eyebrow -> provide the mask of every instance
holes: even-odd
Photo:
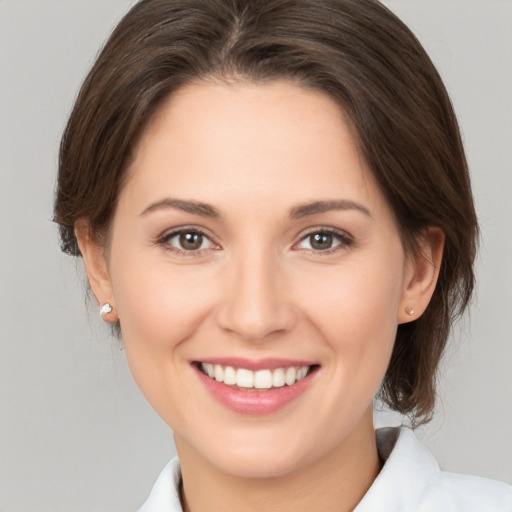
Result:
[[[351,200],[328,200],[326,201],[316,201],[299,205],[291,209],[289,215],[291,219],[297,219],[330,211],[341,210],[354,210],[359,211],[371,218],[371,213],[366,207],[361,204]],[[216,208],[209,204],[191,200],[185,200],[169,198],[164,199],[153,203],[143,210],[141,216],[160,209],[171,207],[196,215],[213,218],[220,218],[221,214]]]
[[[170,207],[182,210],[188,213],[206,217],[218,218],[222,216],[217,209],[209,204],[190,200],[184,200],[169,198],[164,199],[153,203],[143,210],[141,217],[156,210]]]
[[[315,201],[294,207],[290,212],[290,217],[293,219],[297,219],[312,215],[323,213],[335,210],[357,210],[370,217],[372,217],[371,213],[368,208],[357,202],[349,200],[329,200],[327,201]]]

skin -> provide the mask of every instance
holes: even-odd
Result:
[[[266,84],[211,82],[188,85],[166,101],[144,131],[134,154],[114,217],[107,251],[90,236],[86,219],[78,223],[76,230],[91,285],[100,304],[110,300],[115,309],[105,320],[120,320],[127,358],[137,384],[149,402],[172,429],[183,471],[185,509],[190,511],[251,510],[351,510],[356,506],[380,471],[372,419],[372,401],[388,366],[398,324],[416,319],[427,306],[434,289],[442,251],[442,234],[432,228],[422,240],[422,256],[412,259],[405,255],[394,217],[358,150],[351,132],[338,106],[327,96],[282,80]],[[304,394],[284,408],[266,416],[249,416],[231,411],[210,397],[189,361],[234,356],[255,360],[267,357],[303,359],[320,365]],[[180,251],[179,237],[165,236],[174,229],[186,227],[206,232],[200,251]],[[349,207],[290,218],[290,211],[308,202],[350,200]],[[219,211],[219,218],[187,212],[175,206],[156,205],[167,198],[207,203]],[[312,250],[310,233],[336,229],[330,249]],[[405,312],[407,305],[415,309],[413,318]]]

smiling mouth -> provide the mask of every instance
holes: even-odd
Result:
[[[267,391],[280,388],[292,386],[305,378],[318,368],[318,365],[300,366],[294,366],[271,369],[262,369],[254,371],[244,368],[236,368],[229,366],[199,362],[194,363],[202,373],[211,379],[237,389],[248,391]]]

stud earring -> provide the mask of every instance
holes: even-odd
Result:
[[[100,310],[100,316],[102,316],[107,315],[113,311],[113,309],[112,305],[108,302],[104,303],[106,304],[103,304]]]
[[[412,306],[408,306],[405,308],[405,312],[410,316],[414,316],[415,312],[415,311]]]

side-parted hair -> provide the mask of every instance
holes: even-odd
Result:
[[[81,88],[62,139],[55,205],[55,220],[60,226],[62,251],[80,256],[74,229],[77,220],[86,219],[96,240],[104,241],[116,207],[116,203],[133,150],[147,122],[166,98],[187,83],[210,80],[266,82],[283,78],[324,93],[337,102],[351,126],[361,152],[394,213],[406,252],[417,254],[417,242],[428,227],[440,227],[446,238],[438,283],[426,312],[413,322],[399,325],[390,364],[380,391],[380,398],[394,410],[410,416],[415,424],[430,420],[435,402],[436,371],[453,322],[466,308],[474,287],[473,265],[476,251],[478,230],[465,155],[454,111],[439,74],[417,39],[395,15],[376,0],[141,0],[129,11],[112,33]]]

